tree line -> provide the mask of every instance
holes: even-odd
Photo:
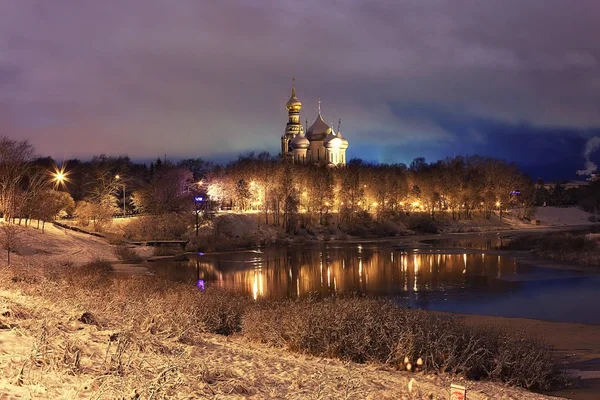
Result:
[[[209,198],[234,211],[256,211],[264,213],[264,223],[290,227],[295,226],[299,222],[325,223],[333,217],[339,223],[349,223],[368,214],[377,220],[403,213],[425,213],[434,219],[440,212],[447,212],[455,219],[471,218],[476,211],[488,219],[493,212],[519,206],[525,214],[534,202],[534,188],[530,178],[523,174],[516,165],[498,159],[477,156],[449,158],[428,164],[424,158],[416,158],[408,167],[404,164],[371,164],[358,159],[350,160],[347,166],[340,168],[312,165],[296,165],[284,163],[266,153],[243,155],[225,166],[212,169],[208,172],[206,181]]]
[[[251,153],[242,155],[236,160],[223,165],[212,163],[199,158],[182,160],[175,162],[160,158],[149,164],[134,162],[125,156],[94,156],[89,161],[67,160],[58,166],[54,159],[37,157],[33,148],[28,142],[1,138],[0,143],[0,210],[5,220],[27,224],[31,221],[49,221],[60,215],[76,218],[83,224],[99,230],[116,216],[140,214],[182,216],[191,225],[196,223],[193,218],[199,211],[224,210],[261,213],[264,224],[278,225],[290,231],[307,224],[350,224],[358,219],[369,218],[381,221],[396,215],[419,213],[434,219],[444,212],[456,219],[469,219],[476,213],[488,218],[495,212],[518,206],[526,213],[535,201],[535,189],[530,179],[514,164],[493,158],[476,156],[448,158],[430,164],[423,158],[417,158],[410,164],[371,164],[358,159],[350,160],[346,167],[334,168],[325,166],[288,164],[267,153]],[[61,170],[65,179],[56,179]]]

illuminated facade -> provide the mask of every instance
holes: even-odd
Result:
[[[286,125],[285,133],[281,137],[281,154],[287,161],[295,163],[306,163],[323,164],[331,166],[341,166],[346,165],[346,150],[348,147],[348,142],[342,135],[340,129],[341,120],[338,124],[338,131],[336,134],[333,127],[328,125],[323,119],[321,113],[320,100],[318,107],[318,115],[315,121],[307,130],[306,135],[300,120],[300,112],[302,104],[296,95],[295,85],[292,85],[292,91],[291,96],[286,105],[288,112],[288,121]]]

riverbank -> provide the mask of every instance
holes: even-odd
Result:
[[[553,347],[556,352],[561,355],[562,361],[565,365],[567,375],[573,380],[574,386],[553,392],[552,396],[563,396],[571,399],[586,400],[594,400],[599,397],[600,389],[600,325],[589,325],[585,324],[552,322],[521,318],[511,318],[477,315],[464,315],[460,317],[470,324],[477,326],[489,326],[504,327],[508,329],[522,331],[529,335],[540,338]]]
[[[10,260],[12,266],[32,266],[36,267],[47,265],[78,265],[101,259],[117,262],[118,258],[115,254],[114,247],[105,239],[58,227],[48,223],[43,231],[32,226],[27,227],[18,225],[11,225],[14,230]],[[6,266],[7,259],[5,250],[4,253],[0,252],[0,265]],[[0,224],[7,224],[3,220]]]
[[[450,383],[462,384],[468,388],[470,399],[498,398],[532,400],[546,397],[496,383],[467,381],[459,376],[443,374],[438,375],[399,371],[391,365],[373,363],[359,364],[315,356],[299,354],[249,341],[238,334],[226,337],[207,332],[203,326],[213,329],[218,321],[206,320],[209,325],[194,325],[199,315],[215,306],[226,307],[232,298],[192,312],[186,307],[193,289],[183,285],[177,290],[163,291],[157,282],[135,277],[115,279],[108,288],[103,269],[82,272],[72,267],[68,270],[5,269],[0,276],[0,339],[4,349],[0,356],[0,392],[15,396],[32,396],[36,398],[198,398],[205,397],[262,399],[266,398],[415,399],[448,399]],[[155,291],[161,291],[161,296],[144,296]]]
[[[54,265],[56,265],[52,263],[57,262],[61,265],[74,265],[84,262],[92,256],[101,253],[106,254],[108,259],[114,257],[114,247],[104,241],[81,234],[69,232],[65,233],[60,230],[48,230],[45,234],[38,233],[32,228],[22,228],[29,230],[24,234],[28,236],[32,230],[33,232],[32,236],[24,242],[28,243],[28,251],[20,255],[14,260],[29,268],[36,266],[40,267],[45,266],[45,270],[51,270]],[[584,328],[594,326],[575,324],[561,324],[563,329],[558,329],[554,323],[539,323],[542,321],[534,321],[525,328],[530,332],[537,335],[546,332],[556,332],[556,337],[549,342],[555,345],[561,353],[570,354],[574,354],[582,349],[589,348],[593,350],[586,354],[581,354],[580,358],[565,359],[570,362],[572,367],[577,367],[578,363],[594,360],[597,349],[600,333],[593,328]],[[34,298],[28,306],[29,300],[19,304],[30,314],[32,310],[43,310],[44,315],[56,313],[51,317],[54,318],[61,313],[67,313],[64,315],[69,315],[69,319],[63,321],[59,319],[58,322],[75,331],[82,330],[80,325],[77,321],[85,311],[80,304],[73,309],[46,309],[39,304]],[[241,338],[224,339],[218,336],[211,338],[210,335],[204,340],[211,343],[216,343],[222,346],[234,346],[231,350],[216,347],[216,353],[210,356],[218,358],[219,354],[224,353],[230,354],[228,361],[237,357],[248,360],[248,354],[243,352],[245,347],[257,345],[250,345]],[[345,368],[359,368],[356,373],[361,375],[367,373],[368,368],[364,366],[353,365],[346,367],[344,363],[329,360],[327,361],[317,358],[308,357],[295,368],[307,368],[311,371],[318,370],[318,365],[325,363],[332,363]],[[374,398],[384,398],[388,395],[402,398],[407,393],[396,390],[395,392],[393,387],[385,386],[386,390],[391,390],[391,392],[379,392],[376,384],[374,387],[367,386],[375,382],[379,382],[377,376],[372,376],[365,381],[361,381],[360,385],[368,385],[364,388],[368,393],[371,389],[379,396],[385,397],[371,397]],[[421,374],[416,376],[417,382],[431,382],[439,384],[438,393],[440,398],[447,398],[447,388],[449,381],[438,377],[426,376]],[[478,318],[487,322],[498,321],[508,321],[508,325],[513,329],[522,329],[524,320],[518,319],[507,319],[492,317],[476,317],[471,316],[470,318]],[[100,331],[102,340],[98,341],[93,334],[91,339],[87,337],[76,339],[85,344],[90,339],[89,345],[96,348],[106,345],[105,331],[110,332],[111,330],[104,327]],[[265,357],[272,362],[273,358],[284,357],[291,357],[292,360],[298,357],[276,349],[269,348],[258,346],[263,349]],[[270,377],[262,374],[259,380],[271,382],[276,385],[291,385],[294,383],[280,377]],[[495,390],[505,390],[502,388],[497,388],[491,384],[482,384],[493,386],[480,388],[469,383],[469,388],[480,391],[490,397],[495,397],[491,394]],[[386,381],[392,382],[396,385],[402,385],[402,381],[406,381],[415,375],[402,375],[401,378],[385,377]],[[240,376],[249,376],[257,373],[252,371],[252,365],[243,365],[235,367],[244,372]],[[262,398],[267,397],[268,388],[261,389],[254,387],[255,398]],[[409,240],[426,240],[431,237],[440,238],[440,235],[428,235],[419,237],[403,238]],[[581,339],[571,341],[571,344],[562,346],[556,345],[557,341],[564,340],[570,340],[578,337]],[[340,377],[339,370],[335,370],[336,372],[329,375],[322,375],[331,379],[336,379]],[[574,391],[576,398],[584,399],[593,397],[580,397],[586,393],[581,390]],[[294,394],[294,392],[285,392],[289,398],[302,398],[301,394]],[[587,332],[585,335],[588,339],[582,339],[577,333],[583,330]],[[339,392],[329,392],[333,398],[342,397]],[[375,374],[379,374],[382,367],[372,367]],[[467,237],[470,235],[462,234],[456,234],[449,237]],[[158,366],[161,363],[168,363],[168,361],[162,359],[156,361]],[[319,388],[318,382],[316,380],[310,388]],[[523,395],[518,394],[511,398],[520,398],[527,399]],[[570,392],[559,392],[571,398]],[[43,321],[45,317],[41,315],[35,317]],[[295,364],[285,364],[293,369]],[[594,388],[592,393],[598,393],[598,389]],[[62,235],[67,236],[66,240],[62,241]],[[18,330],[23,331],[24,326],[20,326]],[[32,336],[39,331],[31,331]],[[582,342],[582,347],[578,347],[578,342]],[[587,384],[591,380],[586,380],[582,383]],[[353,398],[366,398],[358,395]],[[69,260],[70,256],[74,256],[70,262],[65,260]],[[594,343],[594,337],[599,338]],[[314,361],[316,365],[309,366]],[[307,392],[297,392],[306,395]],[[115,330],[122,330],[118,326]],[[145,372],[146,374],[151,375],[151,372]],[[392,371],[388,371],[393,374],[397,372]],[[31,261],[31,263],[28,262],[28,256]],[[36,329],[42,329],[39,325]],[[74,378],[68,378],[69,382]],[[35,343],[30,341],[31,346]],[[72,235],[75,237],[68,237],[68,235]],[[95,379],[89,378],[92,382]],[[213,368],[218,369],[218,365]],[[587,366],[582,366],[582,368],[587,368]],[[238,354],[238,350],[242,352]],[[60,335],[63,333],[56,333]]]

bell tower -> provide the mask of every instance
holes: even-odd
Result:
[[[285,131],[281,138],[281,153],[285,160],[293,161],[293,153],[290,144],[293,139],[304,130],[302,125],[300,122],[300,111],[302,107],[302,104],[296,95],[295,86],[295,78],[292,78],[292,89],[290,98],[286,104],[286,108],[288,111],[288,120]]]

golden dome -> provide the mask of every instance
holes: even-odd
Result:
[[[302,106],[302,104],[298,98],[297,99],[295,88],[295,79],[293,78],[292,92],[290,98],[286,104],[286,109],[287,107],[288,111],[299,112]]]

